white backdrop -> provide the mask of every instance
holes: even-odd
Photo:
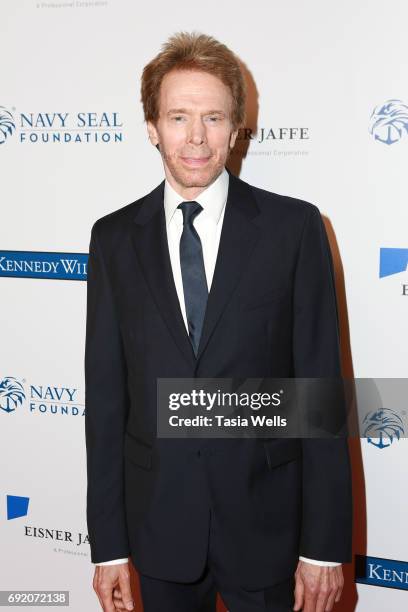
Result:
[[[408,249],[406,160],[408,155],[408,85],[406,74],[408,8],[404,0],[395,0],[391,8],[378,0],[354,2],[263,0],[240,6],[236,2],[207,0],[203,6],[188,2],[143,4],[128,0],[89,2],[48,2],[1,0],[0,149],[1,195],[0,251],[1,339],[0,364],[0,442],[2,465],[0,480],[0,589],[69,589],[72,611],[100,609],[91,586],[93,570],[86,541],[85,500],[84,383],[83,368],[86,292],[85,277],[45,278],[41,269],[17,278],[17,258],[45,261],[51,252],[64,261],[88,252],[91,225],[97,218],[142,196],[163,179],[160,154],[148,142],[140,101],[140,77],[143,66],[159,51],[160,46],[175,30],[198,30],[224,41],[246,63],[251,103],[248,125],[257,132],[242,162],[240,177],[266,189],[314,202],[324,215],[336,264],[345,375],[360,377],[406,377],[408,360],[407,326],[408,272],[404,268],[380,279],[380,248]],[[382,449],[364,439],[351,442],[355,493],[355,554],[408,562],[406,465],[408,442],[403,438]],[[389,579],[388,588],[379,587],[378,568],[371,585],[354,584],[354,566],[345,567],[347,587],[339,610],[373,612],[404,609],[408,584]],[[370,134],[372,111],[393,99],[398,116],[389,130],[380,122]],[[15,510],[20,498],[28,498],[27,511]]]

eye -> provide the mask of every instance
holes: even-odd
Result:
[[[209,116],[208,118],[209,122],[214,123],[218,122],[220,119],[220,117],[218,116]]]
[[[177,123],[179,123],[183,121],[184,120],[184,116],[180,115],[176,115],[172,117],[172,120]]]

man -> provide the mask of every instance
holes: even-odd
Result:
[[[142,79],[142,98],[150,141],[161,153],[166,179],[147,196],[97,220],[92,229],[89,260],[85,370],[86,381],[87,515],[92,560],[96,565],[93,586],[105,611],[132,609],[128,556],[138,570],[145,612],[187,612],[215,610],[216,589],[231,612],[280,610],[329,611],[340,597],[343,584],[341,563],[351,561],[351,502],[349,458],[346,439],[167,439],[157,437],[156,400],[158,378],[336,377],[341,376],[335,292],[331,256],[321,215],[315,205],[252,187],[229,173],[224,167],[244,120],[245,88],[238,61],[227,47],[209,36],[183,33],[171,37],[158,55],[145,67]]]

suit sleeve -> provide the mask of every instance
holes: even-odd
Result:
[[[295,276],[293,304],[293,345],[294,377],[299,378],[341,378],[341,368],[338,319],[333,264],[326,232],[319,210],[315,205],[309,205],[310,209],[303,229]],[[347,437],[337,438],[302,438],[303,477],[302,518],[299,554],[304,557],[341,563],[351,561],[352,521],[352,502],[350,462]],[[331,410],[330,404],[322,409]]]
[[[125,514],[123,471],[123,441],[128,409],[128,399],[126,381],[126,366],[113,296],[107,269],[97,235],[98,221],[92,227],[89,252],[87,284],[86,336],[85,345],[85,430],[87,465],[87,520],[92,562],[96,563],[118,558],[124,558],[130,555]]]

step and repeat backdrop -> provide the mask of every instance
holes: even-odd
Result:
[[[132,0],[70,1],[1,0],[0,144],[1,200],[0,243],[1,346],[0,355],[0,590],[68,590],[71,611],[98,610],[100,606],[92,589],[93,574],[85,519],[84,356],[87,260],[91,227],[96,219],[141,197],[164,178],[159,153],[149,144],[140,101],[140,71],[172,33],[182,30],[207,32],[227,44],[243,61],[249,92],[247,124],[230,159],[229,169],[256,186],[316,203],[324,218],[335,262],[345,377],[407,378],[408,367],[408,187],[406,177],[408,153],[408,82],[406,75],[408,5],[398,0],[390,8],[378,0],[351,2],[261,0],[248,4],[207,0],[203,6],[182,0],[175,3],[139,3]],[[369,612],[406,609],[408,588],[407,473],[408,444],[403,426],[387,429],[381,425],[397,413],[397,406],[385,402],[377,419],[377,437],[350,440],[355,501],[353,563],[344,567],[346,586],[338,610]],[[132,575],[136,598],[138,585],[136,571]]]

